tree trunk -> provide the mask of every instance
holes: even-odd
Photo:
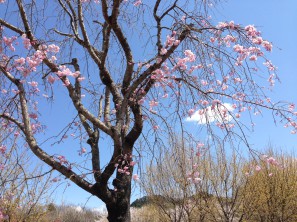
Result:
[[[108,217],[107,218],[109,222],[129,222],[131,221],[130,210],[130,201],[129,201],[121,200],[114,204],[107,204]]]
[[[116,177],[113,181],[113,186],[115,187],[114,198],[112,202],[106,203],[106,205],[108,213],[108,217],[107,218],[109,222],[129,222],[131,221],[130,208],[131,186],[131,175],[127,175],[118,173]]]

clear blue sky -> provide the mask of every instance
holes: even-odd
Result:
[[[296,38],[297,32],[296,28],[297,14],[297,1],[293,0],[285,0],[281,1],[275,0],[263,0],[259,1],[255,0],[241,1],[235,0],[231,0],[219,7],[221,13],[220,17],[227,20],[233,20],[243,25],[250,24],[255,24],[261,31],[264,37],[273,43],[274,47],[273,51],[269,56],[270,58],[278,68],[278,74],[281,80],[281,83],[276,85],[270,96],[276,101],[283,100],[297,102],[297,92],[296,88],[297,80],[297,73],[296,69],[297,59],[296,55],[297,49]],[[282,124],[275,125],[269,112],[263,112],[263,118],[259,117],[255,118],[256,127],[254,132],[250,135],[250,141],[255,144],[256,148],[261,149],[267,145],[270,142],[277,147],[281,147],[290,150],[297,148],[297,140],[296,136],[290,134],[288,129],[284,129]]]
[[[297,34],[296,24],[297,18],[297,0],[245,0],[231,0],[217,5],[214,10],[214,20],[227,21],[234,20],[235,22],[243,25],[254,24],[261,31],[264,38],[272,42],[274,46],[273,52],[268,56],[278,68],[278,74],[282,82],[277,84],[270,96],[276,101],[279,100],[291,101],[297,103],[297,92],[296,88],[297,82],[297,73],[296,69],[297,61],[297,46],[296,42]],[[255,130],[248,135],[250,143],[254,144],[254,148],[261,150],[270,142],[276,147],[281,147],[289,151],[297,149],[297,139],[296,135],[291,135],[289,130],[283,128],[283,124],[278,123],[275,125],[272,119],[270,112],[263,112],[263,117],[258,116],[253,119],[256,124]],[[59,193],[58,199],[62,199],[69,203],[84,204],[89,196],[86,192],[82,191],[73,184],[63,193]],[[86,206],[91,207],[99,207],[104,204],[96,198],[91,198]],[[134,192],[139,193],[138,188]]]

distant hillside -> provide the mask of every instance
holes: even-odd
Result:
[[[136,201],[132,202],[131,207],[140,208],[144,206],[152,203],[157,201],[159,202],[163,202],[164,204],[168,204],[169,202],[169,201],[165,199],[167,198],[160,195],[156,195],[154,196],[145,196],[135,200]]]
[[[138,199],[136,199],[133,203],[132,201],[131,207],[140,208],[150,203],[149,198],[148,196],[143,196],[145,197],[142,197]]]
[[[171,197],[169,201],[169,199],[161,195],[156,195],[152,196],[145,196],[135,200],[130,206],[132,207],[139,208],[146,205],[151,204],[157,201],[157,202],[162,203],[165,205],[170,205],[171,202],[179,203],[179,200],[177,199],[173,200]],[[189,199],[194,198],[213,198],[213,195],[205,192],[200,192],[190,197],[189,198]]]

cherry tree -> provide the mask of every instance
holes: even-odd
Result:
[[[38,158],[82,189],[99,198],[106,204],[109,221],[130,221],[130,201],[132,180],[139,180],[138,174],[132,174],[138,157],[144,155],[142,147],[147,146],[151,152],[157,151],[158,143],[166,142],[166,135],[178,130],[192,139],[191,144],[198,149],[203,149],[203,145],[192,132],[188,132],[185,124],[186,120],[194,120],[215,138],[238,138],[249,146],[245,136],[245,126],[241,118],[245,113],[258,114],[264,109],[271,110],[272,114],[295,134],[297,127],[295,120],[295,104],[274,102],[266,96],[277,80],[276,68],[266,56],[272,51],[272,43],[265,39],[254,25],[243,26],[232,21],[214,22],[209,9],[214,2],[207,0],[156,0],[152,1],[110,0],[59,0],[51,1],[1,0],[0,97],[0,112],[1,130],[7,131],[7,138],[17,137],[25,143]],[[77,146],[74,150],[80,149],[76,156],[86,157],[84,163],[70,160],[67,155],[57,154],[46,148],[48,144],[59,147],[69,134]],[[56,106],[61,112],[55,113],[56,117],[70,117],[70,121],[63,130],[57,129],[55,136],[48,135],[46,125],[54,120],[41,115]],[[105,152],[108,145],[111,151],[108,161],[100,155]],[[63,103],[55,103],[55,99],[63,98]],[[4,140],[1,148],[6,145]],[[141,146],[137,143],[141,139]]]

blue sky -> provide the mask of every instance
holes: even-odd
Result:
[[[221,17],[227,20],[232,20],[243,25],[252,24],[256,25],[261,31],[264,37],[273,43],[274,47],[273,52],[268,56],[278,68],[278,74],[281,80],[281,84],[276,84],[273,91],[270,96],[275,101],[283,100],[288,101],[297,102],[297,93],[296,89],[297,79],[297,73],[296,69],[297,59],[296,55],[297,45],[295,44],[297,32],[295,28],[297,19],[297,1],[292,0],[276,1],[278,0],[266,1],[255,1],[257,0],[241,1],[231,0],[224,4],[220,7],[218,7],[221,12]],[[250,141],[254,144],[256,148],[261,149],[271,142],[274,146],[289,150],[296,149],[297,145],[297,140],[296,135],[291,135],[288,129],[284,129],[282,124],[275,125],[269,112],[263,112],[263,117],[259,117],[255,118],[256,127],[254,132],[250,134]]]
[[[271,93],[270,97],[275,101],[281,100],[286,101],[291,101],[297,103],[297,92],[296,88],[297,80],[297,72],[296,70],[297,58],[296,54],[297,50],[296,38],[297,34],[296,26],[297,16],[297,0],[285,0],[281,1],[277,0],[245,0],[247,1],[230,0],[225,3],[221,3],[214,8],[213,19],[220,21],[227,21],[234,20],[235,22],[243,25],[254,24],[261,31],[264,38],[272,42],[274,47],[272,53],[268,56],[278,68],[278,74],[282,83],[277,83]],[[270,143],[274,145],[290,152],[297,148],[297,139],[296,135],[291,135],[288,129],[283,128],[283,124],[273,122],[272,116],[270,112],[264,111],[262,116],[254,117],[255,126],[254,131],[247,135],[250,143],[254,145],[254,148],[260,150],[266,147]],[[66,192],[56,195],[61,199],[68,203],[85,204],[89,195],[82,191],[73,184],[64,191]],[[91,198],[85,206],[92,207],[104,206],[97,198]],[[139,190],[135,188],[135,193],[134,198],[138,196]]]

